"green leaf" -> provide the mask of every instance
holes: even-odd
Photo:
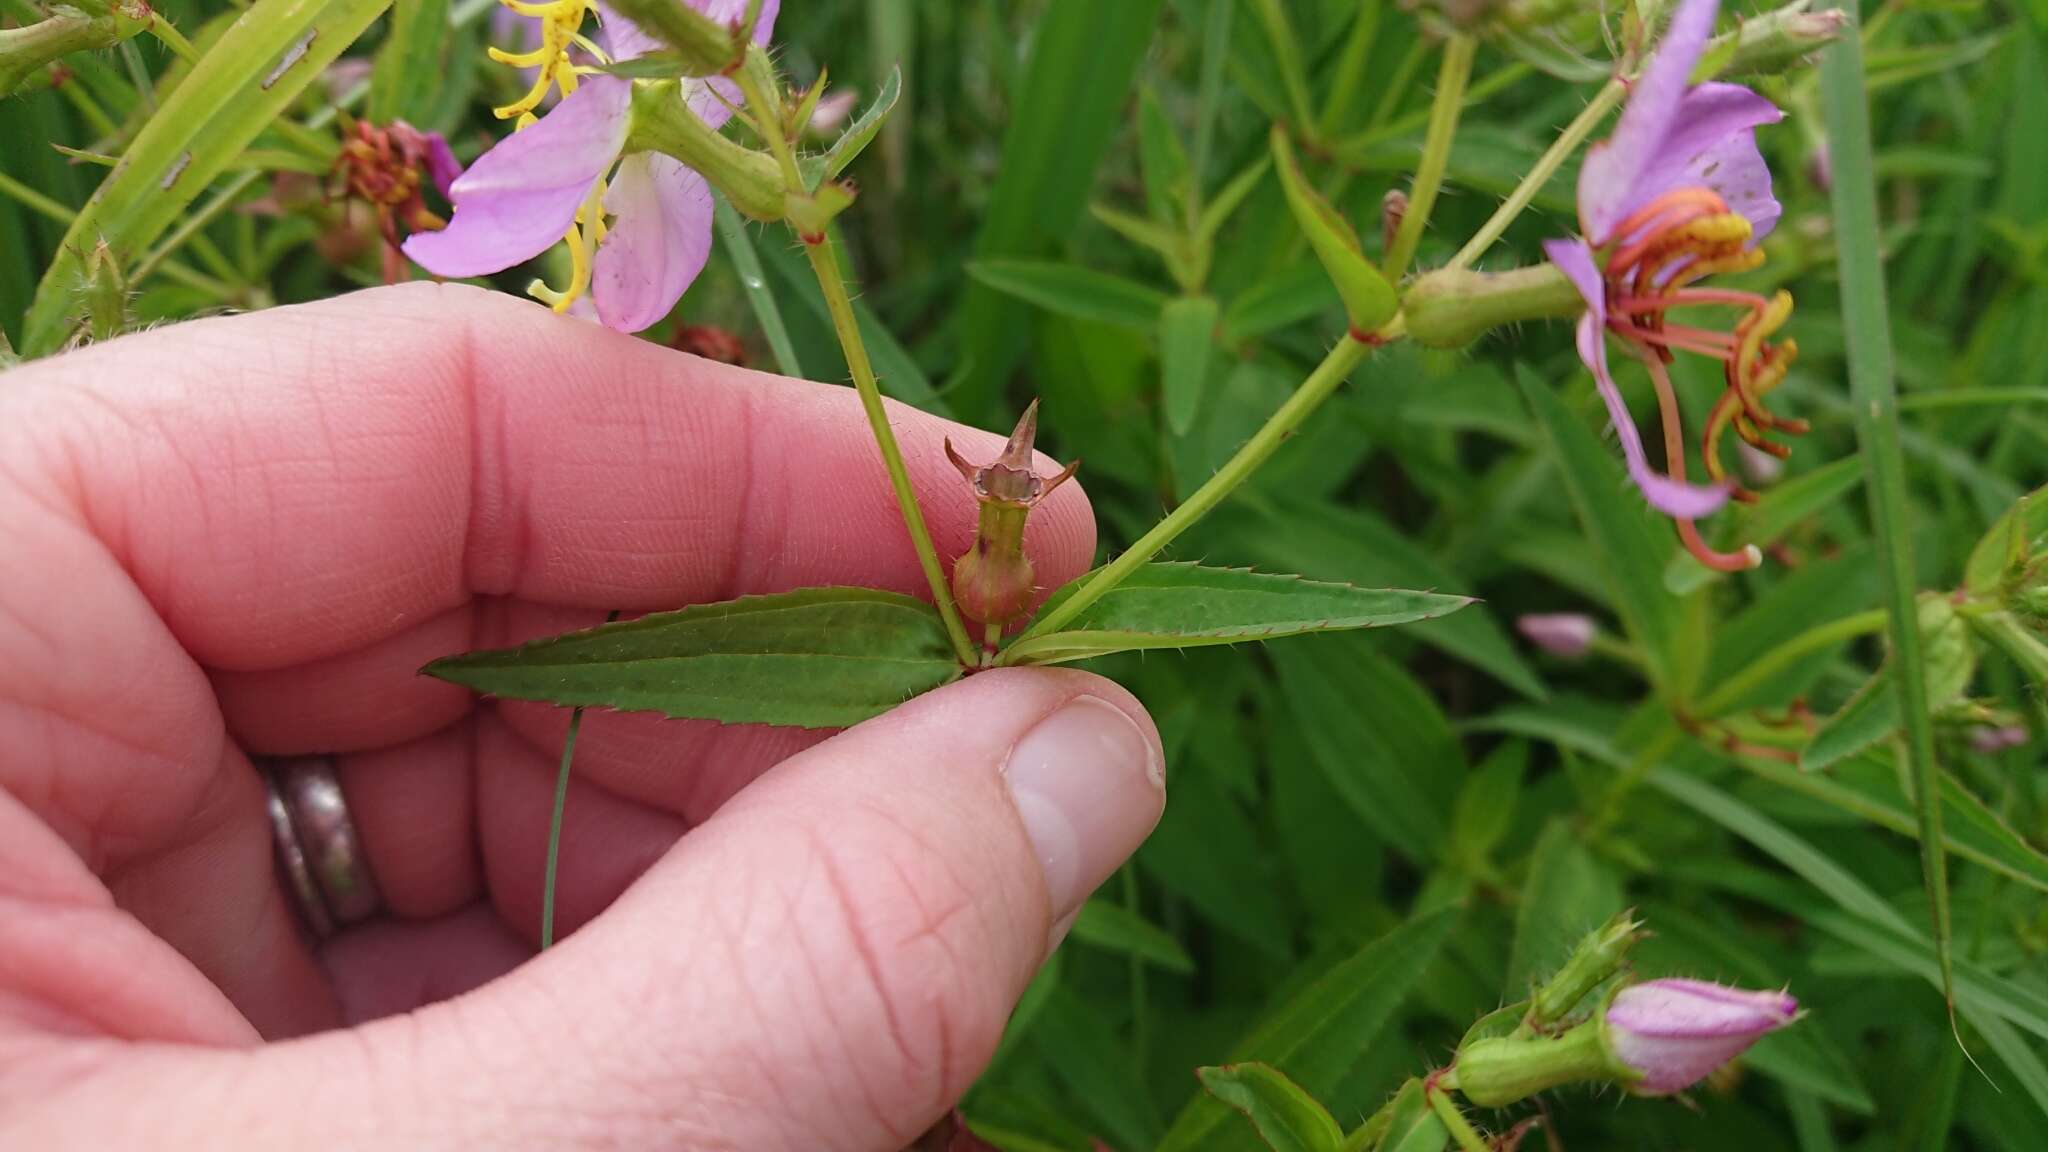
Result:
[[[889,396],[936,415],[951,416],[948,404],[941,398],[918,363],[879,320],[864,300],[853,300],[856,321],[882,390]],[[831,319],[817,282],[806,261],[787,245],[771,244],[756,250],[768,269],[782,281],[786,299],[794,297],[814,319],[830,331]],[[843,267],[846,254],[835,238]],[[845,361],[837,361],[843,371]]]
[[[1965,566],[1963,589],[1974,597],[1998,593],[2012,564],[2038,552],[2048,535],[2048,487],[2024,496],[1995,521],[1973,548]]]
[[[974,280],[1061,316],[1153,331],[1169,298],[1158,290],[1136,282],[1073,265],[1047,261],[985,260],[971,263],[966,268]]]
[[[1262,180],[1271,161],[1268,156],[1260,156],[1223,186],[1204,206],[1197,225],[1197,236],[1205,245],[1212,241],[1221,228]]]
[[[1313,317],[1341,303],[1334,286],[1319,266],[1305,262],[1291,262],[1233,297],[1224,314],[1224,343],[1235,345]]]
[[[1095,183],[1096,171],[1113,135],[1124,130],[1129,90],[1159,23],[1163,0],[1053,0],[1021,41],[1030,46],[1026,67],[1009,86],[1008,123],[973,253],[977,260],[1044,255],[1066,243]],[[1030,331],[1013,299],[978,282],[967,292],[958,320],[961,372],[949,398],[968,416],[993,418],[994,399],[1029,343]]]
[[[1241,1064],[1197,1068],[1197,1074],[1207,1092],[1246,1115],[1272,1152],[1337,1152],[1344,1135],[1326,1109],[1278,1070],[1262,1063],[1250,1062]]]
[[[1186,974],[1194,971],[1194,963],[1176,938],[1126,907],[1101,898],[1088,900],[1070,928],[1071,938],[1097,948],[1139,958],[1169,971]]]
[[[1192,179],[1189,160],[1178,136],[1153,90],[1149,86],[1141,91],[1139,103],[1139,157],[1149,211],[1156,220],[1184,230],[1190,222]]]
[[[1136,1063],[1100,1011],[1092,1008],[1064,984],[1048,994],[1037,1016],[1031,1038],[1060,1080],[1118,1146],[1128,1149],[1152,1148],[1160,1138],[1161,1121],[1145,1086],[1136,1076]]]
[[[1725,534],[1724,547],[1738,541],[1765,549],[1792,528],[1835,503],[1855,489],[1863,480],[1864,470],[1860,457],[1849,456],[1776,485],[1762,494],[1754,504],[1742,507],[1737,529]],[[1723,578],[1723,574],[1708,569],[1689,553],[1681,550],[1675,551],[1665,573],[1666,586],[1674,593],[1682,596],[1705,584]]]
[[[1451,847],[1453,855],[1471,870],[1482,870],[1512,822],[1528,763],[1528,745],[1512,739],[1497,746],[1467,780],[1458,798],[1451,826]]]
[[[1859,450],[1869,472],[1867,491],[1896,673],[1891,679],[1906,734],[1905,751],[1919,809],[1922,872],[1945,999],[1954,1004],[1948,883],[1939,794],[1939,777],[1916,604],[1911,515],[1900,442],[1895,375],[1872,155],[1863,42],[1856,4],[1842,8],[1848,27],[1823,54],[1820,85],[1829,152],[1834,168],[1831,192],[1847,365]]]
[[[1271,149],[1286,198],[1295,218],[1343,300],[1352,327],[1370,333],[1394,315],[1399,306],[1396,293],[1383,275],[1364,255],[1358,239],[1348,222],[1328,204],[1302,173],[1284,129],[1275,124],[1270,137]]]
[[[1162,392],[1168,427],[1177,436],[1185,436],[1192,427],[1198,414],[1214,358],[1213,343],[1218,314],[1217,301],[1207,296],[1180,297],[1166,304],[1160,315],[1159,337],[1161,354]]]
[[[424,672],[496,697],[660,713],[670,716],[815,728],[849,726],[960,677],[940,620],[929,605],[908,596],[860,588],[818,588],[689,607],[528,643],[516,648],[474,652],[433,662]]]
[[[1429,1105],[1426,1086],[1420,1078],[1412,1078],[1406,1082],[1390,1104],[1386,1129],[1377,1146],[1379,1152],[1442,1152],[1449,1142],[1449,1134],[1441,1119]]]
[[[1274,1008],[1232,1054],[1235,1062],[1255,1061],[1270,1065],[1313,1094],[1327,1093],[1378,1039],[1414,987],[1431,968],[1457,920],[1456,909],[1443,909],[1406,922],[1348,958]],[[1159,1147],[1159,1152],[1184,1152],[1204,1145],[1231,1114],[1227,1107],[1213,1098],[1198,1095],[1179,1113]]]
[[[1319,632],[1400,624],[1447,615],[1471,603],[1471,598],[1422,592],[1370,589],[1240,569],[1212,568],[1184,562],[1157,562],[1143,566],[1084,610],[1066,629],[1014,643],[1005,662],[1039,664],[1076,660],[1118,651],[1239,643]],[[1057,607],[1092,575],[1091,571],[1055,592],[1040,612]]]
[[[124,151],[121,165],[110,173],[75,217],[41,280],[24,324],[21,353],[33,358],[54,352],[70,332],[69,315],[85,258],[103,239],[122,269],[133,269],[144,253],[183,212],[385,9],[391,0],[270,0],[247,8],[161,104]]]
[[[821,175],[815,181],[806,177],[808,185],[814,188],[822,181],[836,178],[859,156],[878,134],[900,98],[902,87],[900,67],[892,66],[874,100],[831,146],[824,155]]]
[[[776,298],[766,281],[759,257],[747,232],[747,225],[721,193],[714,193],[715,205],[714,219],[719,240],[745,293],[775,359],[777,372],[792,378],[803,379],[804,375]]]
[[[449,34],[449,0],[394,0],[389,31],[373,65],[367,117],[380,126],[401,119],[420,127],[429,127],[444,78]]]
[[[1274,959],[1291,959],[1291,928],[1285,912],[1272,898],[1273,886],[1264,868],[1258,833],[1240,804],[1207,774],[1182,772],[1180,760],[1169,771],[1175,775],[1173,801],[1161,822],[1138,852],[1140,866],[1217,928]]]
[[[1443,858],[1448,842],[1450,816],[1465,769],[1458,743],[1433,700],[1402,667],[1369,650],[1357,637],[1323,637],[1281,647],[1271,653],[1285,693],[1318,765],[1366,825],[1408,859],[1424,864]]]
[[[1899,726],[1897,694],[1891,688],[1892,675],[1888,663],[1868,679],[1847,702],[1822,725],[1800,755],[1800,766],[1808,772],[1823,771],[1843,759],[1863,751],[1895,732]]]
[[[1547,825],[1533,853],[1529,874],[1517,913],[1517,930],[1510,957],[1505,992],[1513,996],[1532,988],[1561,966],[1588,932],[1601,926],[1625,908],[1622,886],[1611,871],[1579,842],[1568,822],[1556,818]]]
[[[1680,648],[1687,647],[1682,603],[1663,586],[1662,570],[1673,543],[1669,526],[1647,506],[1593,432],[1525,365],[1516,365],[1517,380],[1553,448],[1571,503],[1606,573],[1616,609],[1642,653],[1651,679],[1666,693],[1683,693]]]

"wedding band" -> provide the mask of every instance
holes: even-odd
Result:
[[[268,801],[279,863],[302,919],[316,938],[325,938],[337,930],[376,915],[382,903],[347,807],[331,756],[269,760],[267,764]]]

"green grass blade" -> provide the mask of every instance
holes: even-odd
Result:
[[[716,198],[715,220],[720,241],[740,281],[776,362],[777,371],[788,378],[803,379],[803,371],[772,290],[768,286],[760,259],[747,232],[745,224],[721,195]]]
[[[1859,447],[1870,475],[1867,488],[1896,673],[1892,679],[1905,729],[1909,773],[1915,784],[1922,866],[1944,998],[1954,1010],[1952,943],[1938,773],[1917,617],[1907,491],[1899,437],[1896,392],[1861,45],[1855,3],[1843,6],[1851,27],[1824,54],[1821,70],[1823,107],[1833,172],[1832,203],[1847,359]]]

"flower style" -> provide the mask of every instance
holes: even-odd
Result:
[[[1578,351],[1593,372],[1622,448],[1630,477],[1654,507],[1675,520],[1686,549],[1711,568],[1734,572],[1761,562],[1753,545],[1733,554],[1714,551],[1701,540],[1693,522],[1719,508],[1727,498],[1754,499],[1730,481],[1717,453],[1722,434],[1731,424],[1744,442],[1781,458],[1789,450],[1763,437],[1766,430],[1803,433],[1806,423],[1773,415],[1761,401],[1782,380],[1797,352],[1793,341],[1768,342],[1790,315],[1792,298],[1782,290],[1769,300],[1753,293],[1693,286],[1715,272],[1748,270],[1763,262],[1756,243],[1773,228],[1782,210],[1772,194],[1770,173],[1755,144],[1754,129],[1782,118],[1771,102],[1737,84],[1688,82],[1713,29],[1718,0],[1682,0],[1655,55],[1636,82],[1612,136],[1588,151],[1577,186],[1581,237],[1548,241],[1544,250],[1578,289],[1588,307],[1577,328]],[[1666,367],[1679,348],[1722,361],[1727,388],[1714,407],[1701,445],[1712,486],[1687,484],[1679,410]],[[1606,362],[1605,333],[1611,333],[1648,369],[1658,397],[1669,476],[1654,470]],[[1733,307],[1744,311],[1729,333],[1667,323],[1667,309],[1696,305]]]
[[[626,153],[634,82],[616,76],[580,73],[569,52],[578,48],[601,62],[629,60],[660,47],[653,38],[592,0],[552,0],[548,3],[501,0],[513,13],[541,18],[541,47],[521,54],[492,50],[493,58],[516,67],[538,69],[532,86],[522,99],[496,110],[501,117],[521,119],[522,126],[479,158],[449,189],[455,211],[447,229],[407,239],[405,254],[438,276],[459,277],[489,274],[523,262],[566,239],[573,260],[570,284],[559,292],[537,281],[527,291],[565,313],[587,296],[600,322],[619,331],[639,331],[661,320],[702,270],[711,244],[713,201],[704,178],[672,157],[653,152]],[[740,93],[728,78],[683,81],[688,108],[715,131],[729,118]],[[744,18],[748,0],[685,0],[693,9],[729,24]],[[763,0],[753,35],[756,43],[766,43],[780,0]],[[596,12],[605,24],[601,41],[580,32],[585,13]],[[531,112],[553,89],[562,93],[560,102],[538,119]]]
[[[1687,979],[1659,979],[1621,989],[1606,1010],[1607,1041],[1614,1056],[1641,1077],[1629,1086],[1637,1095],[1667,1096],[1690,1087],[1749,1048],[1761,1036],[1792,1023],[1799,1015],[1797,1000],[1785,991],[1752,991]]]

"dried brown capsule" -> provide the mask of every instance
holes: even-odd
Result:
[[[971,487],[981,507],[975,543],[955,564],[952,577],[953,595],[963,615],[989,627],[989,642],[999,637],[1003,627],[1029,610],[1036,592],[1032,566],[1023,549],[1023,531],[1030,509],[1077,471],[1078,460],[1050,478],[1040,478],[1033,470],[1033,448],[1037,427],[1037,404],[1035,400],[1023,414],[998,459],[986,465],[972,465],[960,456],[948,439],[945,452]]]

